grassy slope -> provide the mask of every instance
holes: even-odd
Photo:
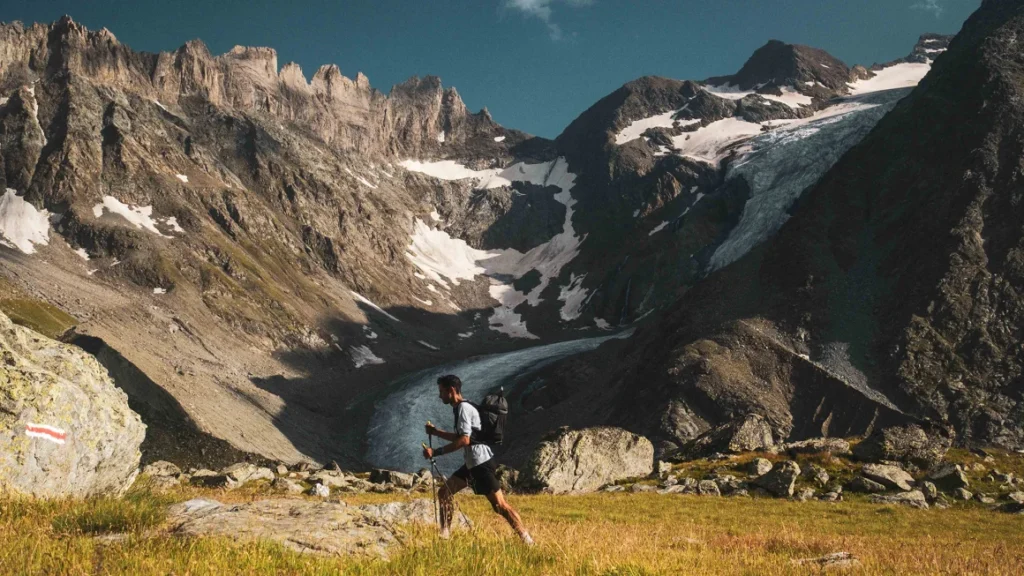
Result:
[[[864,564],[848,573],[925,574],[1024,574],[1024,554],[1020,546],[1024,517],[990,512],[972,504],[957,504],[953,509],[925,511],[867,504],[858,501],[833,504],[759,499],[643,494],[598,494],[583,496],[516,496],[512,499],[540,544],[531,550],[520,545],[481,497],[460,497],[460,505],[478,525],[474,533],[459,533],[453,541],[439,541],[428,528],[411,531],[408,547],[396,551],[388,561],[302,556],[272,544],[239,544],[220,539],[186,540],[162,535],[163,509],[168,502],[200,496],[236,501],[267,497],[266,488],[249,488],[227,494],[187,487],[164,497],[137,490],[123,500],[40,502],[10,499],[0,501],[0,573],[7,574],[338,574],[547,574],[588,575],[817,573],[819,569],[792,565],[792,560],[839,551],[853,552]],[[362,495],[343,498],[352,505],[401,499],[396,495]],[[96,534],[127,532],[125,541],[104,540]]]
[[[43,301],[27,298],[7,281],[0,277],[0,311],[7,315],[14,323],[30,328],[48,337],[56,339],[68,329],[78,323],[76,319],[57,308]]]

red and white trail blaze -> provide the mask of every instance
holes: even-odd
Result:
[[[52,426],[41,424],[28,423],[26,426],[26,435],[33,438],[39,438],[59,444],[65,444],[66,432],[62,429]]]

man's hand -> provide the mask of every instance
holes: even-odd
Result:
[[[423,446],[423,454],[425,459],[429,459],[433,458],[434,454],[434,451],[430,448],[426,446]]]
[[[437,431],[439,430],[428,421],[425,427],[426,434],[429,436],[437,436]]]

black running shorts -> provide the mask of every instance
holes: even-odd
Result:
[[[496,476],[496,465],[493,458],[469,470],[464,464],[452,475],[466,481],[473,490],[474,494],[487,496],[496,492],[502,488]]]

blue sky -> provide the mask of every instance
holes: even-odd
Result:
[[[336,63],[347,77],[361,71],[383,92],[412,75],[438,75],[447,87],[455,85],[472,111],[486,106],[500,124],[552,138],[585,109],[627,81],[646,74],[693,80],[735,72],[755,49],[771,38],[823,48],[849,64],[881,62],[905,56],[922,32],[955,33],[980,2],[976,0],[391,0],[249,1],[119,0],[3,0],[0,4],[0,21],[50,22],[66,13],[91,29],[109,28],[121,41],[140,51],[173,50],[189,39],[201,38],[216,55],[236,45],[270,46],[278,50],[279,65],[296,60],[309,79],[320,64]]]

